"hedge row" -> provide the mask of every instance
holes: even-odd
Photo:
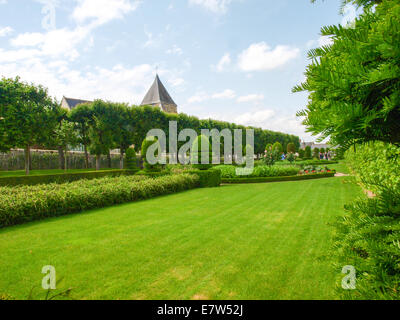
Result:
[[[143,176],[131,176],[109,177],[91,180],[83,180],[61,184],[52,184],[36,186],[0,187],[0,228],[23,223],[48,217],[54,217],[83,211],[96,208],[101,208],[118,204],[146,199],[161,195],[170,194],[195,188],[200,185],[200,179],[197,175],[191,174],[182,174],[180,175],[172,175],[156,178],[150,178]]]
[[[222,179],[222,183],[227,184],[241,184],[260,183],[281,182],[288,181],[292,181],[307,180],[325,178],[333,177],[335,176],[335,172],[330,172],[332,173],[322,173],[306,175],[287,176],[275,177],[256,177],[250,178],[252,177],[244,178],[224,178]]]
[[[64,173],[45,175],[15,176],[17,177],[0,177],[0,186],[10,186],[29,185],[33,186],[34,185],[54,183],[63,183],[77,181],[83,179],[91,180],[92,179],[96,179],[104,177],[117,177],[123,175],[131,175],[135,173],[134,171],[124,170],[105,170],[103,171],[90,171],[74,173]]]
[[[250,177],[252,178],[257,177],[272,177],[293,176],[299,174],[299,167],[295,166],[256,166],[250,176],[240,176],[236,175],[236,171],[237,167],[230,165],[221,165],[214,168],[221,171],[221,175],[223,179],[246,179]]]

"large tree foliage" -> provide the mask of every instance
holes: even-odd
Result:
[[[7,151],[11,148],[20,147],[25,149],[25,166],[26,174],[29,174],[30,166],[30,149],[32,146],[45,144],[52,133],[54,128],[57,124],[57,119],[59,115],[59,107],[55,100],[48,95],[47,89],[41,86],[37,86],[23,82],[22,83],[18,77],[14,79],[7,79],[3,78],[0,82],[0,150]]]
[[[69,117],[71,121],[75,123],[75,127],[78,132],[79,143],[83,145],[84,149],[85,157],[85,164],[86,168],[89,168],[89,163],[88,146],[90,145],[89,132],[90,124],[93,118],[93,112],[90,104],[86,103],[87,104],[81,104],[76,107],[70,112]]]
[[[316,135],[321,135],[321,139],[330,138],[333,144],[347,147],[355,143],[378,140],[400,145],[400,2],[396,0],[385,1],[346,1],[366,6],[362,15],[356,19],[354,27],[348,28],[341,26],[330,26],[322,28],[322,35],[331,37],[334,43],[317,49],[310,50],[309,57],[312,61],[306,72],[307,80],[302,84],[294,88],[294,92],[305,91],[310,92],[308,106],[297,115],[305,118],[304,123],[309,131]]]

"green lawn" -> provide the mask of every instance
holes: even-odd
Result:
[[[51,170],[34,170],[30,171],[30,175],[50,175],[54,174],[71,173],[88,172],[95,171],[95,169],[70,169],[66,171],[64,170],[58,169],[55,169]],[[0,171],[0,178],[3,177],[10,177],[25,176],[25,170],[18,170],[16,171]],[[111,169],[101,169],[102,171],[109,170],[113,170]]]
[[[335,288],[342,271],[332,268],[333,256],[331,249],[333,229],[330,223],[343,213],[343,205],[362,193],[358,187],[345,182],[347,178],[330,178],[318,180],[265,184],[235,185],[211,189],[199,189],[140,202],[42,221],[0,230],[0,293],[6,293],[17,298],[26,298],[33,287],[34,298],[43,298],[44,291],[41,287],[42,276],[41,272],[43,265],[52,265],[56,267],[58,278],[64,278],[59,289],[72,288],[72,297],[78,299],[335,299]]]
[[[334,170],[335,170],[339,173],[348,174],[350,174],[350,171],[346,164],[342,161],[341,161],[337,164],[333,164],[327,165],[329,169]]]

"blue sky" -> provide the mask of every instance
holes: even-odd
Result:
[[[309,0],[124,0],[0,0],[0,76],[13,77],[19,75],[24,80],[41,84],[49,88],[50,94],[61,100],[63,95],[74,98],[93,99],[97,98],[139,104],[153,81],[157,67],[161,79],[178,105],[178,111],[204,118],[213,118],[295,134],[308,141],[314,140],[296,118],[295,113],[306,105],[307,94],[291,94],[291,88],[304,79],[304,72],[307,61],[306,54],[309,49],[330,41],[319,36],[320,28],[324,25],[344,23],[355,18],[356,11],[350,6],[344,16],[339,14],[340,0],[321,1],[312,5]]]

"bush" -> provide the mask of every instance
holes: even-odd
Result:
[[[298,154],[299,152],[299,158],[303,159],[305,157],[305,153],[304,149],[299,149]]]
[[[346,160],[347,164],[355,175],[358,182],[366,189],[374,192],[377,196],[370,199],[362,198],[351,204],[346,206],[347,215],[337,223],[337,233],[336,246],[339,253],[339,260],[342,265],[354,265],[357,271],[357,289],[342,295],[344,298],[359,299],[400,299],[400,167],[400,148],[392,145],[378,142],[356,146],[356,151],[350,150],[346,152]]]
[[[214,168],[221,171],[221,176],[223,179],[228,178],[238,178],[261,177],[287,176],[297,175],[299,171],[299,168],[295,166],[259,166],[255,167],[252,174],[248,176],[236,176],[236,166],[222,165]]]
[[[159,164],[150,164],[147,159],[147,152],[150,147],[154,145],[160,146],[159,142],[158,141],[155,137],[147,137],[143,142],[142,144],[141,153],[143,159],[144,167],[146,170],[151,171],[160,171],[161,169],[161,165]],[[155,156],[159,156],[158,152],[159,151],[155,152]]]
[[[137,171],[138,169],[136,152],[135,151],[133,148],[128,148],[126,151],[126,168],[133,171]]]
[[[205,135],[201,135],[197,137],[192,146],[192,150],[198,150],[196,151],[192,151],[191,156],[191,163],[193,167],[198,169],[201,170],[207,170],[211,168],[212,166],[212,158],[211,145],[210,145],[208,137],[204,136]],[[208,159],[208,165],[207,163],[203,163],[203,156]],[[203,151],[203,149],[207,150],[209,151]]]
[[[288,143],[287,148],[287,153],[290,153],[288,154],[293,153],[293,155],[296,151],[296,147],[294,143]]]
[[[127,170],[107,170],[103,171],[92,171],[73,173],[66,173],[43,175],[17,176],[13,177],[0,177],[0,186],[38,185],[40,184],[59,183],[63,183],[76,181],[84,179],[90,180],[105,177],[117,177],[123,175],[131,175],[135,172]]]
[[[334,177],[335,173],[314,173],[316,174],[304,175],[289,176],[269,177],[254,177],[232,178],[223,178],[221,183],[231,184],[262,183],[278,182],[291,181],[310,180],[314,179],[327,178]]]
[[[276,151],[280,154],[282,154],[283,150],[283,147],[281,143],[279,142],[275,142],[272,149],[275,151]]]
[[[23,223],[48,217],[52,217],[74,213],[96,208],[101,208],[118,204],[146,199],[161,195],[169,194],[195,188],[200,185],[200,179],[198,175],[192,174],[184,174],[180,175],[170,175],[153,179],[143,176],[124,176],[113,178],[109,177],[100,179],[90,180],[82,180],[74,182],[62,184],[52,184],[36,186],[23,186],[11,188],[7,187],[0,187],[0,228]]]
[[[310,146],[308,146],[305,148],[305,152],[304,157],[306,159],[311,159],[312,157],[312,150]]]

